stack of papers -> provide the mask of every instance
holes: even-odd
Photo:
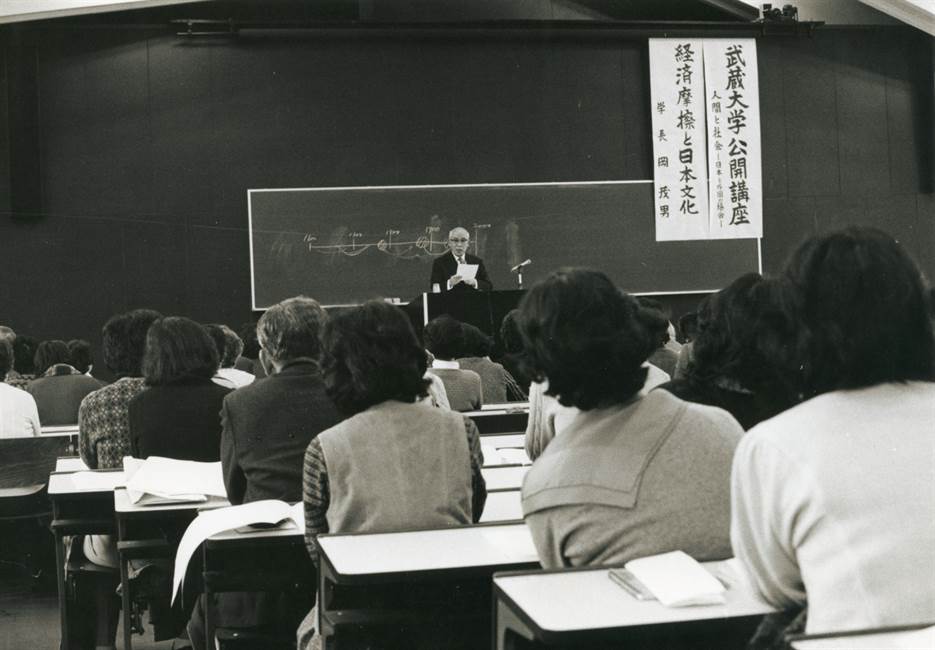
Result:
[[[668,553],[642,558],[628,562],[625,566],[642,585],[658,599],[660,603],[668,607],[677,607],[724,604],[726,587],[698,562],[682,551],[675,551]]]
[[[526,453],[525,449],[521,448],[503,447],[497,448],[490,445],[482,445],[482,452],[484,457],[485,465],[530,465],[532,462]]]
[[[141,505],[194,502],[205,502],[211,496],[226,498],[226,491],[220,462],[208,463],[173,459],[156,456],[152,456],[145,460],[124,457],[124,467],[127,477],[126,490],[131,503]]]

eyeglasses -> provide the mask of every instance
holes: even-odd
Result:
[[[469,242],[469,238],[449,238],[449,241],[453,243],[465,243]]]

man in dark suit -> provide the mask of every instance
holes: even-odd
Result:
[[[292,502],[302,501],[302,470],[305,450],[313,437],[343,419],[326,394],[318,363],[321,351],[318,335],[327,315],[318,303],[310,298],[296,297],[281,302],[267,310],[256,325],[260,346],[259,359],[269,376],[233,392],[224,399],[221,415],[222,423],[221,458],[228,499],[234,504],[266,499],[276,499]]]
[[[434,260],[432,270],[430,283],[439,285],[441,291],[470,288],[483,291],[490,291],[492,287],[482,259],[478,257],[467,253],[470,241],[470,236],[467,230],[461,227],[456,227],[450,231],[448,243],[449,251]],[[458,264],[474,264],[478,266],[475,278],[463,278],[457,274]]]
[[[258,322],[259,361],[269,375],[225,396],[221,412],[222,427],[221,456],[224,481],[230,503],[237,504],[267,499],[297,502],[302,500],[302,474],[305,451],[311,439],[343,419],[326,394],[319,366],[321,351],[319,335],[327,316],[317,301],[305,297],[294,297],[278,303],[266,311]],[[299,602],[285,594],[232,592],[220,594],[211,602],[213,626],[255,627],[259,626],[294,630],[311,606],[314,596],[307,602]],[[192,645],[198,650],[205,648],[205,599],[201,598],[193,613],[188,629]],[[214,629],[207,631],[210,638],[214,637]]]

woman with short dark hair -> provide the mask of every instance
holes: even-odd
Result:
[[[754,586],[767,601],[783,609],[808,605],[806,632],[815,633],[935,621],[935,425],[935,387],[932,364],[933,336],[921,273],[904,249],[891,236],[872,228],[852,228],[812,238],[796,251],[783,271],[798,295],[805,346],[801,360],[806,401],[750,429],[738,448],[732,471],[732,542],[735,553],[751,575]]]
[[[459,414],[432,407],[418,400],[426,396],[425,355],[417,340],[408,317],[400,309],[380,301],[372,301],[332,317],[324,329],[322,366],[327,391],[336,405],[349,418],[313,438],[305,454],[303,484],[307,544],[313,559],[317,562],[317,535],[327,532],[384,532],[404,529],[462,525],[478,521],[486,499],[486,487],[480,470],[483,464],[478,431],[472,420]],[[300,648],[310,640],[309,618],[300,630]]]
[[[552,274],[529,291],[520,305],[520,325],[534,381],[548,381],[547,394],[556,397],[561,405],[577,409],[527,474],[522,492],[524,514],[543,565],[548,568],[625,562],[634,558],[679,549],[702,561],[729,557],[729,472],[731,457],[743,430],[729,414],[716,408],[683,402],[664,390],[640,395],[648,370],[643,365],[656,343],[635,299],[619,291],[603,273],[585,269],[563,269]]]
[[[223,399],[230,389],[219,386],[211,381],[218,367],[218,354],[213,342],[203,326],[185,317],[165,317],[155,321],[148,329],[142,368],[147,389],[131,400],[128,408],[131,447],[134,457],[143,458],[153,455],[188,460],[210,462],[219,461],[221,426],[219,415]]]
[[[799,326],[794,296],[788,282],[782,279],[767,279],[754,272],[742,276],[720,291],[707,299],[699,313],[697,334],[692,345],[692,360],[687,369],[686,376],[666,383],[660,387],[687,401],[721,407],[731,413],[746,430],[797,403],[801,389],[796,339]]]

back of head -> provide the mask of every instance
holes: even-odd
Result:
[[[467,323],[463,323],[464,345],[461,356],[466,357],[483,357],[488,356],[491,352],[493,342],[489,336],[488,336],[476,326]]]
[[[451,360],[464,356],[465,335],[462,323],[448,315],[443,315],[433,319],[425,326],[423,335],[426,348],[438,359]]]
[[[148,330],[142,368],[146,383],[150,385],[166,385],[199,379],[210,379],[218,370],[218,357],[216,347],[204,327],[196,322],[184,317],[165,317],[154,321]]]
[[[799,247],[787,263],[784,273],[797,292],[807,333],[805,359],[805,395],[809,396],[839,389],[859,388],[892,381],[929,380],[933,377],[933,335],[921,273],[907,253],[891,236],[875,228],[855,227],[812,238]]]
[[[220,368],[228,368],[233,367],[237,359],[240,355],[243,349],[243,342],[237,334],[229,327],[223,324],[209,324],[204,326],[214,342],[218,352]]]
[[[428,381],[423,378],[426,368],[426,356],[416,337],[410,321],[403,311],[382,301],[374,300],[356,308],[337,314],[325,324],[323,339],[324,352],[322,363],[327,392],[339,410],[350,416],[389,399],[410,403],[426,395]]]
[[[34,357],[35,371],[37,375],[43,374],[51,367],[58,364],[69,364],[70,358],[67,344],[61,340],[45,340],[40,343],[37,349]]]
[[[784,407],[795,401],[800,391],[798,369],[798,314],[794,293],[785,279],[766,279],[755,272],[742,276],[708,299],[703,307],[693,348],[690,375],[696,380],[715,384],[724,380],[755,393],[769,392],[773,400]]]
[[[273,361],[280,363],[303,359],[317,362],[321,356],[321,332],[329,317],[317,301],[305,296],[297,296],[283,301],[269,308],[260,318],[256,328],[259,345]]]
[[[603,273],[586,269],[562,269],[551,274],[532,288],[521,301],[519,323],[532,376],[535,381],[549,380],[548,394],[555,395],[563,405],[577,407],[583,410],[609,406],[627,401],[641,389],[645,381],[647,370],[641,366],[655,346],[639,312],[640,308],[632,297],[619,291]]]
[[[38,347],[38,343],[34,337],[19,335],[13,343],[14,361],[14,370],[21,375],[31,375],[35,373],[35,357]]]
[[[80,372],[85,373],[89,371],[93,362],[91,352],[91,345],[87,340],[79,339],[73,339],[67,342],[69,353],[70,365]]]
[[[693,311],[686,313],[679,318],[678,323],[678,329],[682,338],[682,342],[686,343],[693,341],[697,334],[698,320],[698,313]]]
[[[523,344],[518,322],[519,315],[520,313],[518,309],[513,309],[505,315],[501,323],[500,332],[500,337],[504,353],[517,354],[523,352]]]
[[[136,309],[129,312],[113,316],[105,324],[102,330],[102,353],[105,365],[118,377],[137,377],[142,375],[142,363],[148,329],[153,322],[162,317],[159,312],[149,309]]]
[[[668,314],[662,304],[657,300],[641,296],[636,299],[641,310],[641,315],[654,343],[654,347],[660,347],[666,344],[670,340]]]
[[[246,358],[257,360],[260,348],[257,333],[257,323],[248,322],[241,325],[237,332],[244,346],[241,355]]]
[[[8,326],[0,325],[0,339],[4,339],[8,340],[12,344],[16,339],[16,334],[14,330]]]
[[[0,336],[0,383],[4,380],[8,372],[12,369],[14,357],[13,347],[9,339]]]

